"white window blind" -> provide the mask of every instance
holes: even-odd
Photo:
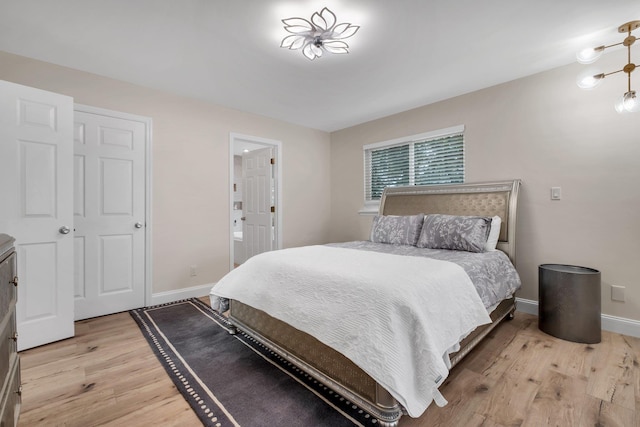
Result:
[[[450,128],[397,140],[368,145],[364,147],[365,168],[365,203],[379,200],[385,187],[390,186],[451,184],[464,182],[464,150],[463,125],[454,128]]]

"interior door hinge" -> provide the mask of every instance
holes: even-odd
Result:
[[[271,213],[275,213],[275,206],[271,206]]]
[[[275,165],[275,158],[271,158],[270,160],[270,164],[273,165]]]

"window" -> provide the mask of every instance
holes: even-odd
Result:
[[[464,182],[464,142],[463,138],[464,126],[459,126],[394,140],[364,146],[365,176],[365,206],[360,213],[376,213],[383,190],[388,186],[452,184]]]

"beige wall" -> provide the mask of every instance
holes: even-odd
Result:
[[[362,145],[461,124],[465,125],[467,182],[519,178],[524,182],[519,206],[518,269],[523,279],[522,298],[537,300],[537,266],[542,263],[568,263],[601,269],[603,313],[640,320],[640,284],[634,269],[640,254],[640,142],[640,118],[636,115],[618,115],[611,106],[627,87],[623,76],[610,76],[598,90],[582,91],[575,86],[575,77],[584,67],[571,65],[329,134],[258,116],[156,91],[82,72],[0,52],[0,79],[72,96],[79,103],[153,118],[153,292],[169,291],[216,281],[229,269],[229,131],[283,141],[284,247],[367,238],[371,217],[358,215],[363,195]],[[626,303],[611,302],[610,285],[626,286]],[[622,59],[609,53],[599,63],[606,70],[618,69]],[[550,186],[562,186],[563,200],[550,201]],[[189,265],[199,266],[199,276],[189,277]]]
[[[152,160],[153,164],[152,221],[153,293],[157,293],[215,282],[229,270],[229,229],[231,224],[229,206],[229,133],[233,132],[282,141],[283,169],[283,245],[287,247],[328,242],[330,210],[330,137],[328,133],[309,129],[255,115],[165,93],[75,70],[0,52],[0,79],[71,96],[77,103],[151,117],[153,121]],[[198,265],[198,277],[190,277],[190,265]]]
[[[523,287],[517,296],[537,301],[537,266],[542,263],[567,263],[600,269],[602,276],[602,313],[640,320],[640,282],[638,271],[640,252],[640,118],[637,114],[618,115],[613,108],[613,103],[626,89],[626,79],[620,75],[608,77],[599,88],[584,92],[575,85],[575,76],[585,68],[576,64],[553,70],[336,132],[331,134],[331,204],[332,208],[331,239],[342,241],[367,238],[372,217],[357,215],[363,201],[363,145],[457,125],[465,125],[466,182],[522,178],[523,185],[519,206],[517,241],[517,268],[523,280]],[[598,65],[605,70],[619,69],[625,58],[617,52],[605,56]],[[626,303],[611,302],[610,285],[626,286]],[[559,201],[550,201],[551,186],[561,186],[563,199]]]

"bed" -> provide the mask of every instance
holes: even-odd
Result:
[[[417,327],[392,329],[389,336],[377,330],[369,336],[360,328],[356,335],[331,318],[326,325],[317,321],[316,312],[327,312],[329,317],[344,312],[337,302],[330,301],[318,309],[305,306],[302,324],[293,327],[285,320],[290,319],[277,310],[259,310],[257,300],[239,301],[254,290],[248,287],[229,300],[229,318],[233,331],[240,329],[331,389],[358,405],[377,419],[380,426],[397,426],[402,414],[417,416],[411,397],[406,398],[392,380],[386,379],[384,363],[374,360],[374,369],[363,363],[388,350],[403,356],[411,351],[393,351],[405,329],[410,329],[410,339],[422,343]],[[407,217],[425,214],[424,222],[449,216],[462,217],[501,218],[501,225],[493,231],[497,239],[496,252],[477,255],[505,259],[515,275],[516,245],[516,215],[520,180],[436,186],[387,187],[382,195],[378,218]],[[276,264],[270,280],[284,283],[289,291],[283,291],[282,295],[305,294],[293,286],[296,281],[311,283],[312,289],[329,288],[335,277],[348,274],[349,266],[368,261],[372,274],[365,280],[389,280],[383,263],[392,259],[404,272],[393,273],[403,284],[411,282],[417,275],[413,269],[425,269],[430,266],[452,268],[451,274],[462,272],[465,277],[472,277],[474,268],[463,268],[452,262],[435,261],[418,256],[419,248],[393,246],[400,254],[373,254],[381,249],[372,242],[352,242],[318,247],[296,248],[288,256],[293,260],[288,268],[284,264]],[[426,386],[419,381],[415,387],[428,389],[436,403],[441,406],[447,403],[437,390],[450,370],[504,319],[512,317],[515,310],[514,292],[520,284],[510,286],[511,292],[490,302],[465,290],[450,298],[464,308],[464,317],[476,318],[459,320],[453,316],[444,320],[447,329],[453,324],[461,324],[460,329],[451,333],[462,335],[444,345],[447,349],[443,362],[434,360],[439,369],[413,372],[412,377],[425,378]],[[297,277],[298,266],[311,259],[323,266],[315,278]],[[367,313],[364,321],[384,326],[390,313],[379,309],[354,311]],[[219,309],[223,294],[224,284],[212,288],[212,306]],[[367,355],[363,358],[350,351],[354,344]],[[244,283],[261,279],[255,274],[239,280]],[[221,282],[238,272],[240,279],[244,266],[229,273]],[[481,300],[482,308],[476,301],[466,302],[466,295]],[[281,257],[286,250],[259,258]],[[298,303],[288,303],[287,311],[295,311]],[[389,361],[389,371],[398,371],[397,366]],[[311,298],[325,298],[320,293],[313,291]],[[382,346],[374,342],[376,337],[389,344]],[[346,303],[356,306],[359,296]],[[350,281],[359,282],[361,276],[354,276]],[[438,253],[460,252],[437,249]],[[483,325],[469,329],[473,322]],[[399,309],[391,307],[391,311],[404,310],[404,304]],[[394,297],[380,293],[382,299]],[[422,354],[422,348],[413,351]],[[431,334],[427,327],[425,335]]]

